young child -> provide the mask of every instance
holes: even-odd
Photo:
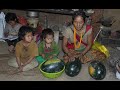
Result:
[[[5,16],[6,24],[4,32],[5,37],[10,36],[18,36],[18,34],[19,30],[22,25],[18,23],[18,21],[17,17],[15,13],[7,13]],[[14,48],[16,44],[19,40],[20,39],[16,39],[12,40],[6,40],[8,44],[9,47],[8,48],[9,51],[12,52],[14,51]]]
[[[38,56],[38,47],[34,40],[33,39],[33,34],[32,30],[33,31],[31,27],[26,26],[22,26],[19,31],[18,35],[22,40],[17,43],[15,49],[15,51],[16,59],[13,59],[8,62],[8,65],[15,67],[18,67],[18,70],[21,71],[27,71],[34,68],[38,66],[38,63],[35,59],[36,56]]]
[[[48,29],[44,29],[42,32],[42,36],[43,40],[42,43],[41,41],[38,48],[39,54],[40,55],[38,59],[37,59],[39,63],[44,62],[42,61],[51,59],[56,58],[59,53],[59,48],[55,41],[54,40],[54,33],[51,29],[47,28]]]

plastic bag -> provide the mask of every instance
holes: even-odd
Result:
[[[110,54],[108,50],[105,46],[100,44],[100,43],[95,41],[92,47],[92,49],[95,49],[100,51],[105,54],[107,58],[111,55]]]

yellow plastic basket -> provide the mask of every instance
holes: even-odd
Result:
[[[38,67],[42,74],[44,76],[48,78],[56,78],[60,76],[61,76],[65,69],[65,65],[63,69],[64,70],[59,71],[61,72],[53,73],[48,73],[41,70],[41,67],[44,62],[40,64],[39,67]]]

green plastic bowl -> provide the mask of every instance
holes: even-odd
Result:
[[[44,76],[48,78],[56,78],[60,76],[61,76],[65,69],[65,65],[63,69],[64,70],[59,71],[61,72],[54,73],[50,73],[44,72],[45,71],[41,70],[41,67],[44,62],[43,62],[38,66],[40,67],[38,67],[42,74]]]

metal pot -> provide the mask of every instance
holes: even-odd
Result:
[[[103,29],[102,31],[102,35],[105,37],[109,37],[111,34],[111,30],[109,29]]]
[[[87,9],[85,10],[84,11],[86,16],[91,16],[94,12],[94,10],[92,9]]]
[[[38,18],[39,16],[39,12],[31,11],[27,11],[26,13],[27,17]]]
[[[34,28],[38,28],[37,27],[39,20],[39,18],[28,18],[27,21],[29,25],[30,26]]]
[[[116,20],[113,18],[115,17],[109,17],[105,18],[101,18],[97,23],[101,23],[102,25],[107,27],[111,27],[114,22],[115,24]]]

